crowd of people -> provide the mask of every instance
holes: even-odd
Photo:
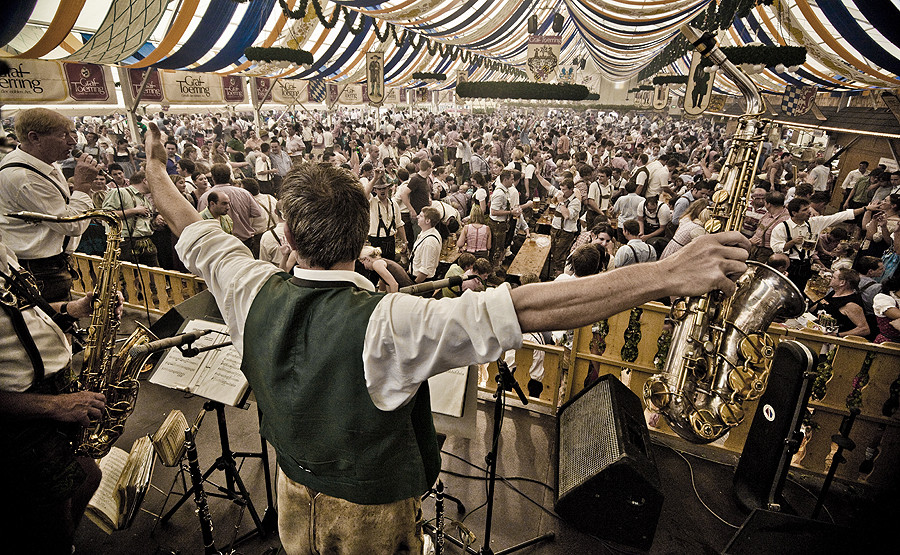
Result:
[[[71,217],[93,209],[107,209],[122,215],[121,260],[200,274],[217,296],[231,295],[229,321],[235,344],[266,360],[267,338],[255,337],[252,348],[240,336],[258,314],[249,302],[263,293],[272,303],[297,301],[271,277],[291,273],[311,300],[323,276],[365,291],[395,292],[409,285],[460,275],[463,284],[436,288],[432,296],[459,299],[443,317],[459,323],[461,338],[475,333],[500,334],[504,340],[449,354],[438,348],[430,354],[401,340],[436,333],[424,319],[361,339],[369,396],[389,412],[418,403],[415,391],[429,374],[466,362],[492,359],[521,343],[521,333],[504,330],[475,330],[454,306],[504,313],[535,341],[548,342],[547,330],[570,329],[639,302],[692,293],[718,280],[720,289],[734,288],[718,274],[735,253],[714,250],[736,242],[750,250],[750,258],[783,270],[799,288],[828,281],[814,307],[836,320],[835,333],[884,341],[900,339],[900,292],[896,273],[900,219],[900,173],[862,163],[836,188],[830,163],[817,156],[798,156],[766,141],[738,234],[707,234],[711,204],[730,146],[722,126],[705,119],[688,122],[630,113],[498,110],[489,115],[348,111],[269,114],[256,126],[244,115],[156,115],[140,121],[150,140],[129,137],[118,119],[79,118],[74,122],[50,110],[36,108],[16,115],[13,150],[0,159],[0,228],[9,263],[31,272],[41,293],[59,313],[80,316],[90,308],[68,302],[72,280],[67,256],[74,251],[102,256],[106,249],[107,230],[100,222],[30,222],[5,216],[23,210]],[[413,492],[405,490],[370,499],[331,483],[315,481],[289,466],[279,477],[284,499],[296,501],[310,495],[300,484],[358,503],[398,501]],[[424,306],[375,296],[352,311],[359,332],[376,321],[410,318]],[[511,281],[506,273],[509,262],[529,236],[549,234],[547,265]],[[268,389],[269,369],[259,366],[247,370],[265,413],[279,413],[278,394]],[[719,269],[688,286],[660,273],[661,267],[695,274],[715,263]],[[423,369],[401,387],[386,367],[399,361]],[[72,422],[93,414],[103,399],[79,397]],[[288,456],[302,455],[277,439],[295,432],[267,427],[265,435]],[[530,370],[529,393],[540,396],[543,371],[537,363]],[[325,323],[346,310],[316,299],[323,303],[319,316]],[[416,485],[431,474],[429,468],[409,477]],[[93,467],[79,460],[79,474],[93,475]],[[603,303],[602,311],[587,311],[592,302]],[[383,340],[394,345],[394,355],[385,353]],[[543,281],[540,297],[530,285]],[[396,507],[407,517],[411,506]]]

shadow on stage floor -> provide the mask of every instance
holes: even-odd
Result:
[[[640,553],[633,548],[604,541],[578,531],[558,518],[553,511],[557,453],[556,418],[519,409],[507,408],[502,429],[490,547],[495,552],[551,531],[556,538],[516,552],[526,554],[591,554]],[[650,554],[690,554],[721,553],[748,515],[740,510],[733,498],[731,485],[734,468],[675,450],[689,447],[654,437],[653,448],[665,498]],[[191,498],[163,525],[152,514],[162,512],[165,494],[153,489],[145,497],[142,510],[130,528],[107,535],[85,518],[76,535],[76,553],[81,555],[177,553],[194,555],[204,552],[199,520]],[[475,432],[470,439],[448,437],[444,445],[442,480],[447,493],[461,500],[467,512],[459,515],[453,502],[446,503],[447,533],[459,536],[462,530],[471,531],[475,551],[482,547],[485,527],[486,475],[485,456],[490,449],[494,408],[492,402],[479,401]],[[855,488],[834,484],[819,519],[853,529],[855,552],[870,553],[888,540],[886,523],[897,523],[896,503],[881,503]],[[171,409],[179,408],[191,422],[203,405],[204,400],[149,383],[144,376],[135,411],[117,445],[127,451],[137,437],[154,432]],[[225,499],[210,497],[215,546],[227,553],[233,540],[255,529],[247,509]],[[256,406],[252,398],[249,410],[228,407],[225,411],[232,451],[260,451]],[[785,498],[801,516],[810,516],[819,491],[820,481],[792,473],[784,489]],[[268,506],[260,459],[249,458],[240,467],[240,475],[250,491],[252,502],[261,516]],[[215,414],[208,414],[197,436],[200,467],[206,470],[221,453]],[[277,533],[266,538],[252,537],[233,548],[239,554],[279,553]],[[176,469],[167,468],[157,461],[151,484],[167,492],[176,477]],[[426,519],[434,516],[433,500],[423,503]],[[222,472],[214,472],[210,479],[217,484],[225,483]],[[167,509],[179,498],[178,486],[166,504]],[[460,548],[447,544],[446,553],[463,553]],[[796,545],[792,553],[802,553],[804,545]],[[772,552],[761,544],[758,553]],[[207,484],[206,491],[215,491],[214,484]],[[273,471],[274,453],[269,449]]]

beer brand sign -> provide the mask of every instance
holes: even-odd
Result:
[[[227,76],[222,76],[222,88],[225,102],[228,104],[235,104],[245,102],[245,91],[243,79],[242,77],[234,75],[229,75]]]
[[[73,63],[63,63],[70,98],[74,100],[88,102],[104,102],[110,99],[110,91],[104,75],[103,67],[95,64]]]
[[[131,99],[137,98],[139,94],[141,102],[160,102],[164,99],[162,85],[159,73],[156,69],[127,69],[127,88],[123,86],[123,91],[127,90],[130,94]],[[145,74],[149,71],[150,73],[142,93],[141,88]]]
[[[111,86],[113,82],[111,70],[100,65],[38,60],[22,60],[11,63],[9,73],[0,77],[0,103],[11,104],[92,103],[115,104],[116,98]]]

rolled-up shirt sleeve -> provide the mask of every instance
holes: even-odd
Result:
[[[522,334],[509,291],[508,284],[482,293],[466,292],[460,298],[434,300],[403,294],[388,294],[377,306],[369,320],[363,352],[365,375],[368,391],[375,405],[383,410],[393,410],[407,403],[417,391],[422,382],[432,376],[451,369],[499,359],[508,349],[518,349],[522,343]]]
[[[229,329],[233,343],[239,354],[243,352],[243,331],[253,300],[268,278],[278,272],[278,268],[267,262],[254,259],[249,249],[237,238],[222,231],[218,220],[202,220],[186,227],[175,247],[179,257],[190,271],[202,277],[217,301],[218,307]]]

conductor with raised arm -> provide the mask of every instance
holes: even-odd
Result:
[[[227,323],[262,412],[261,433],[277,450],[279,531],[284,550],[290,554],[328,552],[339,544],[343,553],[379,553],[422,552],[420,497],[436,481],[441,465],[431,414],[427,379],[448,369],[490,361],[521,345],[523,332],[581,327],[651,300],[669,296],[699,295],[717,288],[730,295],[735,289],[734,279],[746,270],[748,241],[739,233],[722,233],[701,237],[665,260],[562,283],[526,285],[512,290],[507,286],[439,301],[396,293],[376,293],[369,282],[353,271],[369,229],[369,202],[357,178],[341,168],[309,163],[295,168],[284,178],[282,197],[286,239],[300,262],[291,275],[255,258],[239,240],[223,232],[216,221],[203,221],[165,174],[165,151],[159,131],[152,122],[147,137],[147,175],[157,207],[179,239],[175,249],[188,268],[205,279]],[[621,283],[634,284],[624,291]]]

